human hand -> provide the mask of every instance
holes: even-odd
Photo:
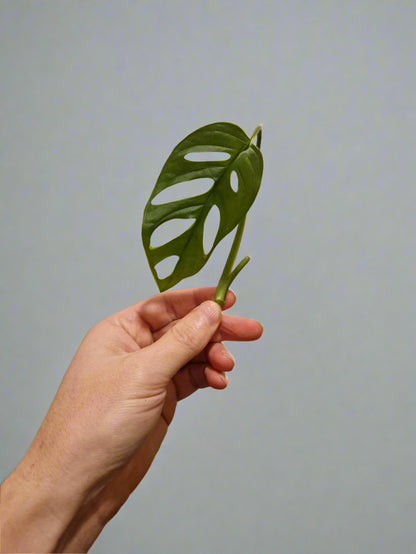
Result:
[[[87,551],[104,526],[116,513],[144,476],[159,448],[174,414],[177,402],[201,388],[208,386],[219,389],[226,387],[228,380],[225,374],[234,367],[233,358],[221,341],[228,340],[248,341],[259,338],[263,329],[258,322],[222,312],[218,305],[210,300],[214,294],[214,288],[201,288],[169,291],[152,297],[113,315],[99,323],[88,332],[69,367],[46,417],[25,457],[2,486],[3,509],[9,507],[4,520],[3,547],[15,551]],[[235,296],[231,291],[227,296],[224,310],[234,304]],[[19,503],[19,517],[15,517],[13,507]]]

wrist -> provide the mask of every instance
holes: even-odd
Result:
[[[86,496],[74,493],[75,487],[66,487],[63,479],[58,483],[46,478],[40,479],[29,474],[25,458],[2,484],[0,489],[1,509],[1,552],[60,552],[65,551],[70,547],[71,551],[83,552],[87,550],[101,531],[99,518],[91,517]],[[88,520],[88,526],[84,525],[83,519]]]
[[[20,476],[19,471],[15,469],[1,485],[1,552],[53,552],[59,538],[64,532],[65,522],[58,519],[53,506],[53,502],[45,488],[40,484],[35,487]]]

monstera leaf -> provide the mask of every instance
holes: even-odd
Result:
[[[160,290],[164,291],[173,286],[183,279],[197,273],[204,265],[219,242],[234,229],[237,228],[236,237],[222,277],[223,281],[234,277],[241,267],[231,270],[233,265],[240,241],[246,215],[257,195],[261,181],[263,169],[263,160],[260,150],[261,126],[257,127],[251,138],[239,127],[233,123],[220,122],[202,127],[189,135],[176,146],[164,165],[144,211],[142,227],[142,240],[151,270]],[[173,220],[181,220],[186,227],[175,236],[156,246],[152,244],[152,236],[159,228]],[[216,233],[207,250],[204,244],[204,232],[208,216],[213,210],[219,211],[219,221]],[[184,198],[163,200],[166,193],[182,187],[186,183],[191,194]],[[159,269],[167,259],[175,262],[167,275],[161,275]],[[202,180],[209,188],[201,192],[198,188]],[[245,258],[243,265],[249,260]]]

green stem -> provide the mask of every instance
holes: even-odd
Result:
[[[252,135],[250,138],[250,143],[251,145],[254,141],[255,138],[256,140],[256,145],[260,150],[261,145],[262,133],[262,128],[263,128],[262,124],[261,124],[257,126]]]
[[[241,260],[233,270],[233,268],[240,245],[245,223],[245,215],[238,225],[236,233],[223,271],[216,289],[215,300],[221,307],[224,303],[228,289],[235,278],[243,268],[249,261],[250,257],[247,256]],[[250,138],[250,146],[256,139],[256,146],[260,149],[262,136],[262,125],[260,124],[255,129]]]
[[[227,259],[216,290],[215,301],[221,306],[223,305],[228,290],[232,282],[238,274],[248,262],[251,259],[247,256],[241,260],[237,266],[233,269],[234,264],[237,256],[243,233],[246,218],[244,217],[239,224]]]

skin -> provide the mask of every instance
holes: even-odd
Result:
[[[262,326],[257,321],[225,313],[212,299],[215,293],[213,287],[169,291],[140,302],[101,321],[88,332],[71,362],[48,412],[26,455],[1,486],[1,552],[86,552],[109,520],[114,516],[143,478],[157,453],[175,413],[177,402],[205,387],[224,389],[228,383],[227,373],[233,369],[234,359],[222,341],[248,341],[258,339],[262,333]],[[222,309],[226,310],[235,303],[235,294],[229,291]]]

